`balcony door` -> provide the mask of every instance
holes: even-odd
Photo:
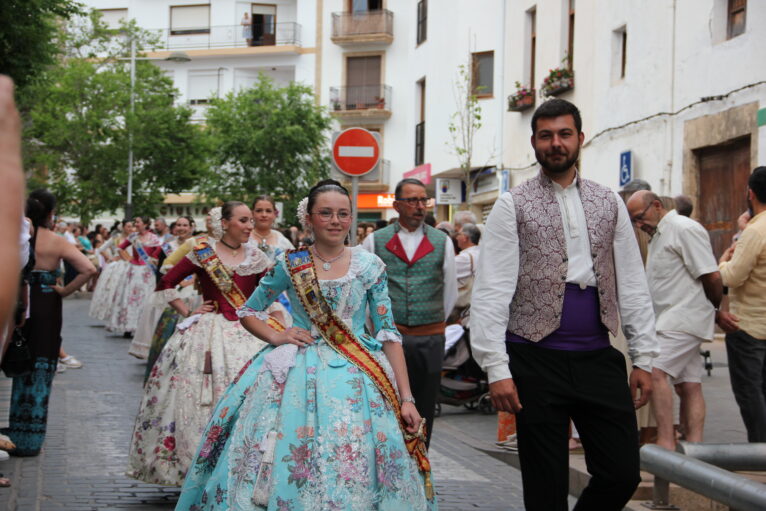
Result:
[[[348,12],[351,12],[355,14],[363,14],[372,11],[383,10],[383,0],[347,0]]]
[[[251,18],[252,22],[253,46],[270,46],[276,44],[276,13],[277,9],[276,5],[270,4],[252,4],[252,13]]]
[[[381,68],[382,60],[380,55],[372,56],[350,57],[346,58],[346,106],[348,110],[375,108],[383,96],[381,81]]]

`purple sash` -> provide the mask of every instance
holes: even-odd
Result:
[[[533,344],[543,348],[572,351],[586,351],[602,349],[610,346],[608,330],[601,321],[599,310],[599,301],[597,288],[589,286],[582,290],[578,284],[566,283],[561,320],[559,328],[538,342],[533,342],[510,332],[506,331],[506,342]]]

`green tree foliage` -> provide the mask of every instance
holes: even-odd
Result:
[[[65,55],[59,64],[48,71],[47,79],[34,87],[34,102],[29,113],[29,122],[25,133],[27,166],[39,170],[34,176],[35,184],[47,184],[58,197],[61,212],[80,217],[85,223],[101,212],[112,212],[125,205],[127,194],[129,140],[132,131],[134,160],[133,189],[133,211],[137,214],[154,214],[165,194],[191,189],[205,169],[205,140],[200,127],[190,123],[191,110],[174,106],[175,91],[171,80],[156,66],[146,61],[136,61],[135,113],[131,115],[129,62],[124,58],[129,52],[130,39],[135,38],[139,49],[152,43],[150,35],[133,24],[126,24],[118,31],[108,29],[100,20],[100,15],[94,12],[86,18],[79,18],[69,25],[62,39]]]
[[[58,39],[59,31],[58,26],[62,19],[68,19],[81,12],[79,3],[69,0],[1,0],[0,5],[0,67],[0,73],[9,75],[15,81],[20,107],[24,108],[26,101],[25,88],[43,77],[46,69],[55,63],[59,53]]]
[[[288,222],[294,222],[297,202],[306,195],[312,185],[329,174],[329,154],[327,136],[331,121],[325,110],[315,105],[311,88],[294,83],[284,87],[277,87],[269,77],[261,75],[252,88],[230,93],[225,98],[213,100],[207,112],[207,124],[214,164],[200,189],[208,199],[252,201],[256,195],[267,193],[285,203],[285,217]]]

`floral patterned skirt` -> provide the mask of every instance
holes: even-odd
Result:
[[[265,509],[279,511],[316,510],[419,510],[436,509],[436,502],[426,500],[422,477],[406,449],[396,417],[370,379],[355,366],[350,364],[321,340],[317,345],[300,350],[283,383],[278,383],[264,364],[265,355],[275,352],[271,346],[254,358],[219,402],[204,435],[199,451],[189,470],[176,511],[245,510]],[[380,363],[389,366],[381,352],[377,352]]]
[[[129,264],[128,271],[118,284],[119,289],[115,296],[107,326],[107,330],[117,333],[135,332],[141,312],[146,302],[151,296],[156,286],[156,278],[149,266]]]
[[[165,294],[161,291],[154,291],[146,301],[138,321],[138,325],[129,348],[129,354],[141,359],[147,359],[159,321],[168,305],[165,300]],[[191,310],[195,310],[199,305],[201,301],[201,297],[193,286],[186,286],[179,291],[178,297],[184,300],[186,304]],[[156,356],[152,363],[156,360]]]
[[[217,401],[244,365],[267,344],[248,333],[238,321],[227,321],[222,314],[208,313],[202,315],[199,320],[184,332],[176,331],[170,338],[160,354],[144,387],[144,393],[132,435],[127,475],[146,482],[180,487]],[[209,350],[212,374],[204,374],[206,354]]]
[[[100,275],[93,293],[89,311],[89,315],[93,318],[103,321],[108,320],[112,310],[112,306],[115,300],[115,296],[120,289],[130,265],[127,261],[121,260],[108,263],[103,269]]]

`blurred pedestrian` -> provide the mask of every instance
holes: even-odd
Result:
[[[719,266],[724,286],[728,286],[731,313],[726,313],[721,327],[726,333],[726,344],[732,389],[745,425],[749,442],[766,442],[766,167],[755,168],[748,181],[747,199],[751,217],[739,238],[721,257]]]
[[[56,203],[54,196],[48,190],[40,189],[32,192],[27,200],[27,215],[34,225],[33,245],[35,256],[35,267],[30,277],[30,293],[29,316],[22,330],[23,337],[27,340],[34,362],[34,367],[31,373],[13,378],[8,428],[2,431],[9,436],[16,446],[12,454],[18,456],[35,456],[39,453],[45,438],[47,419],[48,404],[52,382],[58,362],[61,344],[62,308],[62,299],[80,288],[97,271],[88,259],[72,244],[50,231]],[[57,284],[62,259],[69,262],[78,274],[64,288]]]
[[[618,510],[628,502],[640,481],[637,425],[634,408],[645,405],[651,392],[651,360],[658,352],[651,301],[627,210],[619,196],[609,188],[578,176],[576,165],[584,138],[579,110],[566,100],[551,99],[539,106],[532,117],[532,145],[541,168],[539,175],[503,194],[495,204],[485,226],[471,309],[471,342],[474,357],[488,374],[491,398],[496,409],[516,413],[518,444],[526,509],[551,511],[568,510],[568,433],[570,417],[577,428],[588,459],[589,482],[576,504],[575,510]],[[610,345],[609,333],[615,334],[620,324],[627,338],[634,368],[628,379],[624,356]]]
[[[455,232],[460,232],[461,227],[465,224],[472,224],[477,225],[478,222],[474,213],[468,210],[463,210],[455,213],[453,217],[453,221]]]
[[[646,269],[646,273],[655,313],[657,337],[660,345],[660,355],[653,361],[651,401],[657,422],[657,444],[669,450],[675,450],[676,440],[673,422],[673,391],[668,382],[669,377],[680,397],[680,421],[684,440],[692,442],[702,442],[705,417],[705,404],[702,387],[703,360],[699,353],[702,341],[713,341],[715,323],[722,297],[723,287],[708,233],[701,224],[664,207],[655,193],[648,191],[637,191],[626,203],[633,223],[651,236]]]
[[[679,215],[687,217],[691,217],[693,210],[693,203],[690,197],[686,195],[681,194],[673,198],[675,205],[675,209]]]
[[[456,275],[458,283],[458,297],[454,309],[458,314],[462,314],[464,310],[470,306],[473,286],[480,253],[479,244],[481,236],[481,232],[475,224],[471,223],[467,223],[462,225],[459,231],[456,235],[456,241],[460,249],[460,253],[455,258],[455,263]]]

